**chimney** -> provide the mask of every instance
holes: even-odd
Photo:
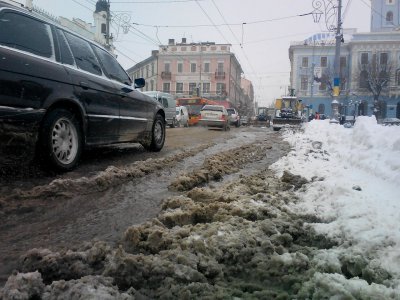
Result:
[[[168,45],[174,45],[175,42],[174,39],[169,39],[168,41]]]
[[[182,44],[186,44],[186,38],[182,38]]]
[[[157,56],[159,52],[158,50],[152,50],[152,54],[151,52],[152,56]]]

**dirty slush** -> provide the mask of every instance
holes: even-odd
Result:
[[[322,299],[325,295],[315,293],[318,282],[316,274],[320,272],[337,273],[350,277],[357,276],[358,267],[354,260],[343,257],[340,268],[320,261],[321,249],[328,249],[336,246],[336,242],[318,234],[307,224],[324,221],[311,216],[294,214],[288,206],[298,201],[295,191],[305,188],[306,180],[286,172],[280,179],[267,167],[274,161],[266,163],[265,158],[279,147],[282,156],[290,150],[277,134],[269,137],[253,141],[235,148],[205,156],[200,165],[171,179],[168,188],[173,194],[162,201],[161,210],[157,216],[143,223],[126,228],[121,239],[114,243],[101,240],[94,240],[59,251],[40,248],[31,249],[21,256],[15,271],[9,277],[0,294],[0,299],[71,299],[79,297],[85,299],[292,299]],[[57,182],[27,191],[17,191],[0,200],[4,211],[11,210],[14,199],[29,199],[35,203],[34,199],[44,197],[69,198],[71,190],[79,194],[90,189],[104,190],[119,183],[142,177],[169,167],[172,161],[182,160],[213,146],[207,145],[191,151],[182,152],[168,157],[140,162],[121,168],[111,168],[93,177],[65,182]],[[252,172],[240,172],[253,164],[258,165]],[[370,282],[379,282],[382,278],[370,277],[365,279]]]

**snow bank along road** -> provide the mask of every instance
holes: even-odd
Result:
[[[332,222],[315,214],[294,208],[303,201],[302,196],[309,186],[326,179],[320,177],[304,178],[277,167],[272,171],[269,166],[290,150],[289,145],[280,138],[280,134],[266,129],[250,129],[231,131],[230,137],[202,144],[158,158],[138,162],[121,167],[110,167],[89,177],[57,180],[45,185],[22,191],[14,190],[1,199],[5,218],[12,215],[18,208],[10,204],[16,201],[31,203],[42,201],[62,203],[54,213],[44,212],[46,223],[51,226],[46,233],[36,229],[34,223],[24,236],[14,236],[15,243],[28,249],[17,262],[17,271],[11,275],[0,294],[5,299],[41,298],[46,299],[71,299],[78,296],[107,299],[324,299],[332,297],[339,299],[399,299],[393,274],[378,265],[363,253],[334,251],[343,246],[341,240],[319,232],[313,225]],[[326,158],[327,150],[317,141],[309,140],[313,147],[311,156]],[[51,219],[66,212],[73,213],[67,224],[61,225]],[[3,226],[0,235],[1,240],[12,240]],[[11,228],[19,225],[6,220]],[[88,236],[81,231],[90,231],[94,236]],[[25,237],[28,241],[29,247],[23,243]]]

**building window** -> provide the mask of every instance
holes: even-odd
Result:
[[[146,65],[146,78],[150,77],[149,76],[149,65]]]
[[[388,61],[388,53],[380,53],[380,64],[383,65],[387,65]]]
[[[308,76],[301,76],[301,84],[300,89],[304,91],[306,91],[308,88]]]
[[[196,83],[189,83],[189,94],[193,95],[195,90],[196,90]]]
[[[392,24],[393,22],[393,13],[392,11],[388,11],[386,14],[386,23],[388,24]]]
[[[362,88],[368,88],[368,72],[364,70],[360,72],[360,78],[359,87]]]
[[[320,64],[321,67],[327,67],[327,57],[321,57]]]
[[[302,60],[302,67],[308,67],[308,57],[303,57]]]
[[[205,64],[204,62],[204,72],[209,73],[210,71],[210,63],[206,62]]]
[[[170,91],[170,83],[163,83],[163,92],[169,93]]]
[[[326,91],[326,89],[327,85],[325,80],[323,80],[320,82],[319,89],[321,91]]]
[[[320,114],[324,114],[325,112],[325,105],[323,104],[319,104],[318,109],[318,113]]]
[[[144,71],[142,67],[140,70],[141,78],[145,77],[144,76]]]
[[[386,0],[386,4],[392,5],[393,3],[394,5],[394,0]]]
[[[151,73],[153,77],[155,73],[155,67],[153,62],[151,65]]]
[[[182,73],[183,71],[183,63],[178,63],[178,73]]]
[[[369,60],[368,55],[368,53],[361,53],[361,64],[364,65],[368,64]]]
[[[217,70],[218,74],[219,74],[223,73],[224,69],[224,63],[220,62],[219,62],[217,66]]]
[[[191,72],[194,73],[196,72],[196,65],[197,67],[196,63],[191,63]]]
[[[164,66],[164,71],[166,72],[170,72],[170,63],[165,63]]]
[[[101,33],[103,34],[107,34],[106,24],[102,23],[101,26]]]
[[[225,93],[225,83],[217,83],[217,88],[216,90],[217,94],[221,94]]]
[[[205,95],[206,94],[210,93],[210,83],[203,83],[203,87],[202,91]]]
[[[150,83],[150,88],[153,92],[154,88],[154,80],[151,80]]]
[[[176,86],[176,93],[183,93],[183,83],[178,83],[177,81]]]

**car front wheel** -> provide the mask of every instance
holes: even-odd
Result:
[[[39,147],[42,151],[39,153],[46,164],[61,171],[68,171],[74,168],[78,163],[82,150],[82,136],[80,124],[73,113],[65,109],[57,109],[50,112],[44,120],[40,134]]]
[[[163,147],[165,140],[165,125],[164,118],[159,114],[157,114],[153,123],[151,135],[151,141],[149,145],[148,146],[144,145],[144,146],[147,150],[156,152],[160,151]]]

